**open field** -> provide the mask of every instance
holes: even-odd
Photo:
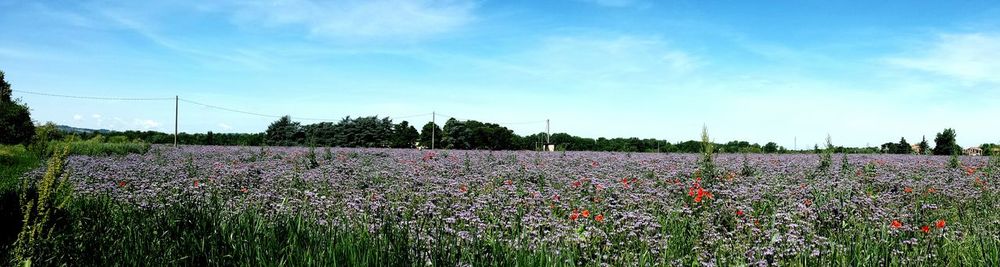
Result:
[[[233,264],[287,263],[358,264],[519,265],[648,265],[816,265],[1000,265],[1000,201],[996,194],[998,173],[986,157],[961,157],[962,168],[948,168],[948,157],[905,155],[847,155],[835,155],[832,168],[820,172],[818,155],[716,155],[714,162],[720,174],[718,181],[699,181],[699,155],[646,153],[437,151],[361,149],[222,147],[189,146],[178,149],[156,145],[146,153],[121,156],[69,156],[64,169],[81,203],[63,231],[74,234],[48,249],[67,251],[52,261],[68,260],[87,249],[67,249],[82,241],[107,254],[87,261]],[[28,175],[41,177],[41,170]]]

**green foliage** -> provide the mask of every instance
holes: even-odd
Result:
[[[777,153],[778,151],[778,146],[776,143],[772,142],[769,142],[765,144],[765,145],[762,149],[763,153]]]
[[[441,128],[437,125],[432,122],[429,122],[423,126],[420,135],[420,145],[427,148],[431,148],[433,143],[434,148],[441,148],[442,146],[441,140],[443,133]],[[433,135],[433,140],[431,139]]]
[[[951,168],[957,168],[961,167],[961,163],[959,159],[958,152],[954,152],[950,157],[948,166]]]
[[[115,143],[110,143],[104,142],[104,138],[99,136],[86,141],[52,141],[48,142],[45,155],[52,155],[63,147],[69,147],[69,154],[74,155],[107,156],[110,155],[124,155],[132,153],[140,154],[145,153],[150,149],[149,143],[139,142]]]
[[[901,138],[900,143],[893,143],[889,142],[881,145],[880,153],[895,154],[911,154],[914,152],[911,145],[907,142],[906,142],[905,138]]]
[[[831,137],[828,133],[826,140],[826,148],[822,152],[820,156],[820,161],[819,170],[827,170],[831,167],[832,163],[832,154],[834,150],[834,146],[833,146]]]
[[[918,143],[919,149],[917,152],[918,154],[925,155],[929,153],[930,153],[930,148],[925,136],[924,137],[923,135],[922,140],[919,144]]]
[[[269,125],[265,133],[265,144],[275,146],[290,146],[301,145],[304,140],[305,134],[301,128],[301,125],[297,122],[292,122],[290,116],[283,116],[278,120]]]
[[[420,135],[414,127],[410,125],[406,120],[400,123],[393,125],[392,138],[391,142],[393,148],[413,148],[417,142],[420,137]]]
[[[11,86],[4,78],[4,73],[0,70],[0,144],[25,144],[29,143],[34,132],[34,125],[30,116],[30,111],[27,106],[16,99],[12,99],[12,91]]]
[[[714,184],[718,175],[717,171],[713,162],[713,158],[714,144],[710,141],[706,126],[703,125],[701,137],[702,150],[701,152],[700,167],[699,169],[702,176],[704,178],[705,184],[710,185]]]
[[[952,155],[961,152],[961,148],[956,144],[956,138],[957,136],[954,129],[948,128],[942,132],[937,134],[935,140],[936,145],[933,150],[933,155]]]
[[[30,265],[35,252],[35,247],[41,242],[51,239],[54,230],[51,222],[57,210],[61,209],[70,201],[72,185],[66,181],[66,176],[62,176],[64,159],[69,155],[69,147],[63,147],[48,160],[46,171],[42,179],[36,182],[32,179],[22,179],[23,183],[20,201],[22,206],[21,212],[23,217],[22,226],[17,238],[13,252],[15,262],[22,264]],[[28,190],[30,188],[35,190]]]

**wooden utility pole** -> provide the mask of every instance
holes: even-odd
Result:
[[[179,96],[175,95],[175,127],[174,144],[175,149],[178,145],[178,125],[179,105]]]

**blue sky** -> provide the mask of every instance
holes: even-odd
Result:
[[[440,124],[448,117],[507,123],[552,120],[552,130],[588,137],[640,137],[680,141],[698,138],[702,124],[707,124],[714,140],[775,141],[787,147],[810,147],[830,134],[835,144],[851,146],[876,145],[904,137],[913,144],[948,127],[956,128],[960,146],[1000,141],[1000,89],[1000,4],[994,1],[650,1],[632,0],[552,1],[317,1],[0,1],[0,66],[15,90],[71,95],[122,97],[179,97],[202,103],[265,114],[288,114],[302,118],[335,118],[374,115],[398,117],[438,112]],[[32,108],[33,119],[81,127],[173,131],[173,101],[105,101],[58,98],[14,92]],[[213,109],[181,102],[181,132],[260,132],[274,119]],[[544,123],[507,124],[521,135],[544,130]],[[423,125],[431,116],[417,116],[404,119]]]

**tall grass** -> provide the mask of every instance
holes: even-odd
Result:
[[[68,146],[70,155],[108,156],[113,155],[124,155],[132,153],[146,153],[150,148],[149,143],[137,142],[115,143],[110,143],[100,142],[92,140],[86,141],[53,141],[48,143],[47,154],[51,155],[61,147]]]

